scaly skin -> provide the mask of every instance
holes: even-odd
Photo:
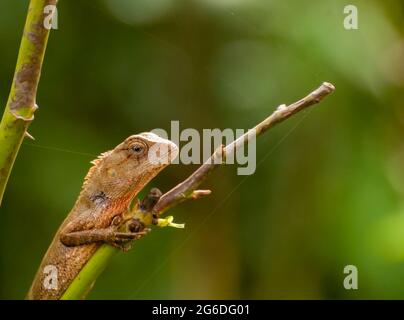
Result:
[[[132,200],[152,178],[156,176],[178,153],[178,147],[169,140],[163,139],[152,133],[144,133],[131,136],[112,150],[102,154],[95,160],[85,179],[82,190],[73,208],[57,232],[42,261],[26,299],[59,299],[77,275],[101,244],[106,243],[119,247],[128,240],[138,238],[141,233],[118,232],[115,221],[119,220],[127,210]],[[57,274],[58,284],[56,289],[45,289],[44,282],[47,275],[43,270],[48,265],[57,267]]]

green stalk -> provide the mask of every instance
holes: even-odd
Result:
[[[44,13],[44,8],[49,5],[56,5],[57,0],[31,0],[29,6],[27,17],[21,42],[15,71],[12,85],[7,103],[0,125],[0,206],[2,201],[3,195],[14,163],[18,152],[29,125],[32,121],[34,117],[34,113],[37,108],[36,103],[36,95],[45,51],[50,30],[44,27],[44,20],[48,13]]]
[[[73,300],[84,299],[91,289],[93,285],[98,277],[109,263],[112,258],[118,251],[117,249],[109,245],[104,244],[98,249],[89,261],[83,268],[78,275],[73,281],[60,299],[61,300]]]

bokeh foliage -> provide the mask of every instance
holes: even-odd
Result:
[[[276,128],[258,141],[258,166],[255,174],[246,178],[236,175],[235,166],[217,170],[205,185],[214,191],[211,197],[177,207],[173,212],[177,221],[186,223],[185,230],[159,229],[138,243],[130,253],[119,255],[98,281],[89,298],[280,298],[403,298],[404,258],[404,147],[403,143],[404,123],[403,93],[404,83],[404,7],[402,1],[349,1],[359,8],[359,29],[348,31],[343,28],[345,1],[189,0],[106,0],[68,1],[59,2],[59,28],[50,37],[37,99],[39,109],[30,130],[36,141],[25,141],[18,156],[0,211],[0,298],[23,298],[53,234],[74,203],[90,161],[99,153],[112,147],[128,135],[156,128],[170,129],[170,120],[179,120],[182,128],[249,128],[268,114],[278,105],[296,100],[325,80],[333,83],[338,90],[324,103]],[[12,76],[28,1],[4,1],[0,1],[0,102],[5,105]],[[196,167],[176,165],[165,170],[151,185],[167,190]],[[355,264],[359,270],[359,291],[347,291],[342,286],[344,265]]]

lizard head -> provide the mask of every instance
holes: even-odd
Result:
[[[175,158],[178,154],[178,147],[171,141],[160,137],[155,134],[148,132],[130,136],[112,150],[101,154],[97,159],[93,161],[93,165],[86,177],[85,181],[84,188],[89,199],[97,204],[101,204],[107,200],[111,201],[118,200],[129,200],[135,196],[143,187]]]

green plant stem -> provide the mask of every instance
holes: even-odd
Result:
[[[61,298],[61,300],[73,300],[84,299],[91,289],[95,281],[118,251],[119,250],[109,245],[104,244],[97,250],[90,261],[86,264],[72,283],[65,292]]]
[[[34,113],[37,108],[36,103],[36,94],[41,71],[42,64],[50,30],[44,27],[44,21],[45,17],[44,8],[48,5],[56,5],[57,0],[31,0],[29,6],[27,17],[21,42],[14,76],[9,96],[0,125],[0,206],[2,201],[3,195],[14,163],[27,129],[34,117]]]

